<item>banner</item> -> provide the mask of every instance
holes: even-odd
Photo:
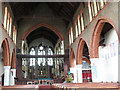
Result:
[[[101,58],[103,60],[109,60],[109,59],[118,55],[118,41],[116,41],[112,43],[104,47],[105,46],[99,46],[99,58]],[[119,53],[120,55],[120,51],[119,49]]]

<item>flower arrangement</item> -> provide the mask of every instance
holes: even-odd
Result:
[[[69,83],[73,81],[73,78],[70,72],[69,71],[67,76],[66,74],[66,82]]]

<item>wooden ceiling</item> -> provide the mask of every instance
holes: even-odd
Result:
[[[55,33],[47,28],[43,27],[41,27],[37,29],[32,32],[28,35],[27,39],[28,47],[30,43],[36,39],[40,38],[44,38],[50,41],[53,45],[54,47],[56,45],[57,41],[59,38]]]
[[[37,18],[36,17],[32,17],[32,16],[30,17],[30,14],[30,13],[36,9],[36,7],[42,3],[44,3],[48,5],[48,6],[52,11],[55,17],[61,18],[65,23],[66,24],[66,28],[71,21],[72,21],[73,17],[73,16],[75,13],[77,9],[80,4],[79,2],[10,2],[10,5],[13,12],[13,14],[15,18],[15,20],[18,25],[19,28],[19,22],[22,22],[20,21],[26,18]],[[27,40],[28,46],[31,42],[32,41],[38,38],[43,38],[48,39],[51,43],[52,41],[53,46],[55,46],[55,43],[56,45],[58,39],[59,39],[57,35],[53,32],[44,27],[40,27],[42,28],[39,28],[36,30],[32,32],[28,35]]]
[[[43,2],[46,3],[49,7],[50,8],[51,8],[55,16],[57,16],[63,19],[67,26],[71,20],[72,22],[73,16],[74,14],[80,4],[80,2]],[[28,14],[33,10],[41,3],[44,3],[42,2],[10,2],[10,5],[14,15],[15,19],[17,23],[19,22],[26,17],[30,15]]]

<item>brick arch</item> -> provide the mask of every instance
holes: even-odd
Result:
[[[113,22],[109,19],[105,17],[102,17],[98,18],[98,19],[94,27],[94,28],[91,39],[91,44],[90,48],[91,46],[90,54],[90,58],[98,58],[99,57],[98,52],[99,43],[100,39],[100,35],[102,31],[103,27],[105,24],[106,23],[110,23],[108,24],[112,25],[116,32],[118,36],[119,40],[120,40],[120,39],[117,28]]]
[[[91,61],[90,60],[86,58],[82,58],[82,61],[85,61],[89,63],[90,65],[91,63]]]
[[[89,47],[87,42],[82,38],[80,38],[78,45],[77,50],[76,63],[77,65],[82,64],[82,62],[83,56],[82,58],[83,54],[83,49],[85,44],[86,44],[88,48],[88,53],[89,51]]]
[[[73,49],[71,47],[70,58],[70,67],[74,67],[75,65],[75,55]]]
[[[23,34],[22,39],[23,40],[25,40],[30,33],[38,28],[43,27],[45,27],[51,30],[59,37],[61,41],[64,40],[64,39],[61,33],[56,29],[49,25],[45,23],[42,23],[38,24],[30,28]]]
[[[10,66],[10,51],[9,44],[7,39],[5,39],[5,41],[4,39],[2,43],[3,47],[3,51],[4,61],[4,66]]]
[[[11,67],[12,69],[16,69],[16,56],[15,49],[13,49],[12,56]]]

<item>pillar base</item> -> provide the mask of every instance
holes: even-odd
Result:
[[[95,82],[102,82],[100,81],[99,81],[98,76],[98,72],[97,65],[99,60],[98,59],[100,58],[91,58],[90,61],[91,61],[91,65],[92,77],[92,81]]]
[[[77,82],[79,83],[83,83],[82,74],[82,64],[78,65],[76,65],[77,75]]]
[[[73,73],[74,78],[73,83],[77,83],[77,76],[76,78],[77,74],[76,71],[76,67],[70,67],[70,72]]]
[[[9,86],[10,76],[10,70],[11,66],[4,66],[4,86]]]
[[[16,77],[16,69],[11,69],[10,76],[10,85],[15,85],[15,82],[14,77]]]

